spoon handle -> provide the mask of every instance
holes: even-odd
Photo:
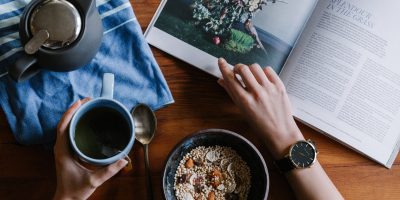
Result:
[[[148,198],[149,200],[153,200],[154,199],[153,192],[151,176],[150,171],[149,163],[148,148],[148,144],[146,144],[144,145],[145,159],[145,166],[147,181],[147,188]]]

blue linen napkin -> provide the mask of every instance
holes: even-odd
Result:
[[[133,108],[137,103],[145,103],[156,110],[174,101],[166,82],[145,40],[140,26],[135,16],[128,0],[97,0],[96,4],[102,19],[104,30],[104,35],[100,49],[91,63],[73,72],[61,73],[44,71],[30,80],[20,83],[16,83],[7,76],[0,78],[0,104],[5,113],[13,134],[19,143],[28,145],[35,144],[53,144],[55,137],[56,127],[63,113],[76,101],[85,97],[99,97],[101,89],[102,77],[105,72],[115,73],[115,88],[114,98],[121,102],[129,109]],[[30,0],[0,0],[0,74],[6,72],[6,68],[16,60],[23,52],[18,34],[19,17]]]

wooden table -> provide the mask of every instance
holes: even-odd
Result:
[[[294,199],[293,192],[283,176],[273,167],[271,158],[260,140],[256,137],[256,133],[250,128],[228,96],[216,82],[217,79],[152,47],[156,58],[160,65],[172,92],[176,102],[172,105],[157,112],[158,122],[158,129],[153,142],[150,146],[150,159],[156,199],[163,199],[161,183],[163,167],[168,154],[173,147],[184,137],[201,129],[214,128],[228,129],[241,134],[253,142],[260,150],[264,156],[270,171],[271,184],[270,191],[270,199]],[[303,125],[299,124],[306,138],[311,138],[316,141],[320,151],[319,160],[335,184],[346,199],[400,199],[400,159],[399,156],[390,171]],[[11,133],[3,112],[0,110],[0,199],[51,199],[56,186],[55,172],[53,155],[50,151],[38,146],[21,146],[17,144]],[[130,155],[134,163],[134,170],[126,175],[118,175],[107,182],[94,193],[91,199],[134,199],[141,200],[146,198],[143,155],[143,149],[136,143]],[[144,31],[145,30],[157,8],[160,0],[130,0]]]

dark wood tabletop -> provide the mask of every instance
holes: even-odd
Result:
[[[174,104],[166,108],[157,111],[158,127],[155,138],[150,145],[150,164],[156,199],[163,199],[161,180],[165,161],[170,151],[182,138],[199,130],[211,128],[219,128],[228,129],[243,135],[255,144],[265,157],[270,173],[271,182],[269,199],[294,199],[293,193],[284,176],[277,171],[272,164],[272,160],[265,146],[248,124],[225,92],[217,83],[217,79],[155,48],[151,48],[169,85],[175,100]],[[320,152],[318,159],[332,180],[346,199],[400,199],[400,160],[399,156],[390,170],[389,170],[315,131],[308,127],[299,123],[300,127],[306,138],[311,138],[316,142]],[[51,199],[55,190],[56,182],[53,152],[40,146],[20,146],[14,139],[3,112],[0,110],[0,199]],[[137,142],[129,156],[133,159],[134,170],[124,175],[119,174],[97,189],[90,199],[146,199],[146,190],[143,155],[143,149]],[[143,30],[147,27],[160,2],[159,0],[131,0],[132,5]]]

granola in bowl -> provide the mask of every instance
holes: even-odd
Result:
[[[175,175],[175,180],[174,187],[175,195],[178,200],[243,200],[247,198],[251,185],[251,177],[250,170],[247,164],[232,148],[223,146],[213,146],[207,147],[203,146],[199,146],[187,153],[180,162]]]

